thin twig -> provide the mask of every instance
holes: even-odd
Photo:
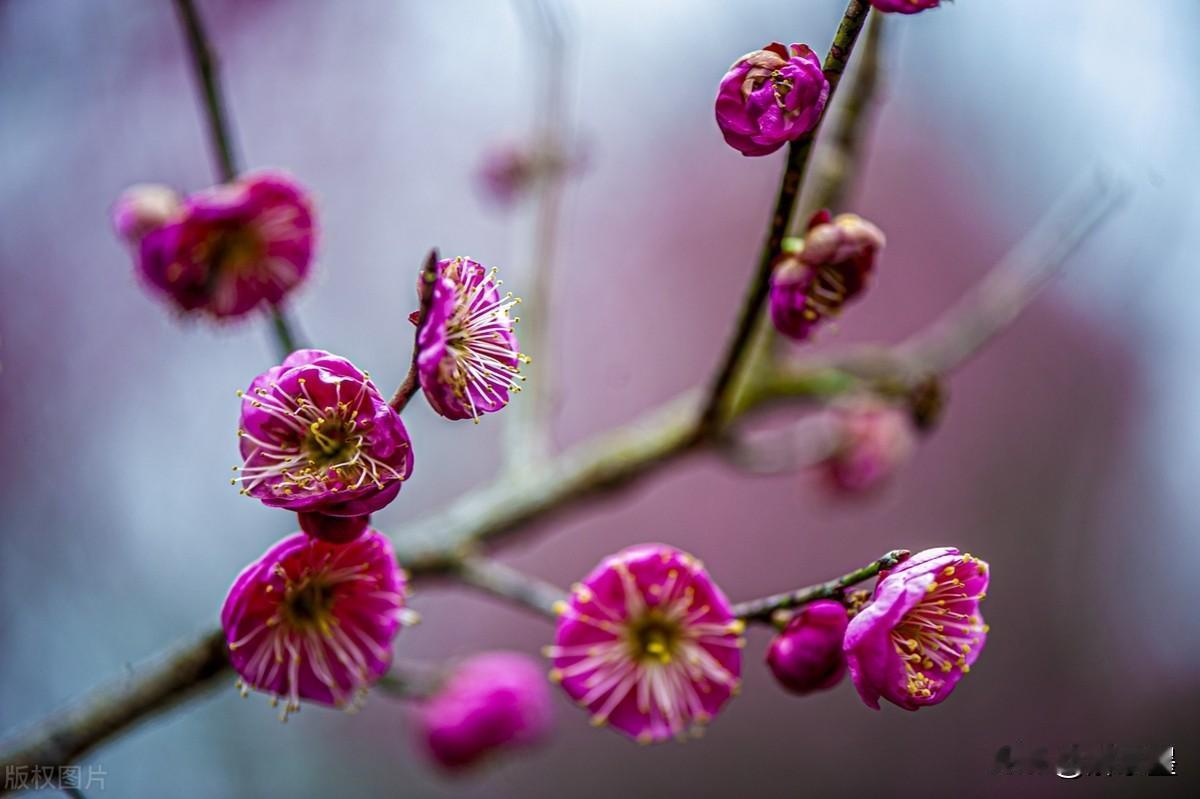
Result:
[[[814,139],[820,127],[819,121],[813,129],[789,145],[787,159],[767,233],[757,266],[747,288],[735,329],[713,379],[702,412],[696,434],[702,436],[714,434],[720,426],[733,385],[743,357],[753,341],[761,310],[768,293],[771,267],[778,255],[795,209],[809,161]],[[830,86],[829,101],[833,99],[842,74],[870,9],[867,0],[850,0],[823,64],[823,70]],[[821,116],[830,105],[828,100]]]
[[[552,619],[557,617],[556,606],[566,598],[566,591],[547,582],[518,571],[493,559],[475,556],[463,557],[454,574],[463,584],[471,586],[491,595],[524,607]]]
[[[906,550],[894,550],[870,564],[833,580],[812,586],[736,604],[734,608],[735,615],[747,621],[770,623],[775,612],[794,608],[821,599],[841,599],[845,589],[872,578],[881,572],[893,568],[911,554]]]
[[[426,321],[433,298],[433,286],[437,279],[438,250],[434,247],[428,255],[419,276],[419,309],[417,313],[410,367],[405,379],[397,389],[389,403],[397,413],[402,412],[410,400],[420,388],[418,364],[421,330]]]

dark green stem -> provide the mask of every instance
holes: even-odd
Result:
[[[761,310],[768,293],[771,268],[779,252],[797,203],[821,120],[813,129],[789,145],[788,155],[766,237],[755,272],[747,288],[736,327],[713,379],[696,433],[698,437],[706,437],[718,432],[741,363],[752,342]],[[870,8],[867,0],[850,0],[823,64],[823,69],[831,90],[821,117],[829,107]]]
[[[770,623],[775,612],[795,608],[820,599],[841,599],[846,588],[856,585],[874,577],[881,571],[892,568],[908,557],[910,553],[906,550],[894,550],[874,562],[831,581],[795,590],[741,603],[734,606],[734,611],[737,616],[747,621]]]

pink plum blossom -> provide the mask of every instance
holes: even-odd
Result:
[[[521,301],[509,292],[501,295],[495,269],[488,270],[468,257],[439,260],[437,264],[437,277],[432,286],[432,299],[418,332],[418,372],[421,386],[428,402],[435,411],[446,418],[457,420],[470,418],[478,422],[480,415],[501,410],[509,401],[510,391],[519,391],[519,365],[530,360],[520,353],[514,330],[516,319],[508,312]]]
[[[870,0],[871,4],[878,10],[882,12],[891,12],[905,14],[914,14],[924,10],[938,7],[942,0]]]
[[[258,172],[192,194],[180,200],[166,187],[136,187],[126,192],[113,208],[114,228],[133,246],[137,272],[152,291],[165,297],[180,311],[224,318],[241,316],[261,305],[277,305],[305,279],[311,264],[315,237],[313,213],[308,192],[291,178],[278,172]]]
[[[366,527],[366,516],[392,502],[413,469],[412,447],[404,424],[365,373],[343,358],[318,349],[294,351],[283,363],[256,377],[242,396],[241,422],[238,433],[244,462],[234,483],[242,482],[242,492],[261,500],[264,504],[299,512],[305,532],[337,542],[351,539]]]
[[[921,551],[888,572],[882,572],[871,599],[849,623],[843,643],[852,680],[864,703],[878,710],[880,697],[910,712],[946,700],[964,674],[968,673],[982,650],[989,630],[978,611],[989,581],[987,563],[953,548],[938,548]]]
[[[739,689],[744,623],[734,616],[730,603],[695,557],[660,543],[634,546],[604,560],[575,588],[562,606],[554,645],[546,648],[546,655],[554,660],[550,679],[560,683],[568,695],[590,711],[593,725],[608,725],[644,744],[680,737],[708,722]]]
[[[874,225],[853,214],[841,214],[831,220],[827,212],[821,212],[814,217],[804,238],[795,242],[790,251],[780,256],[773,269],[770,290],[770,313],[776,328],[786,336],[801,341],[809,338],[820,324],[839,315],[844,305],[857,297],[867,286],[885,242],[882,232]]]
[[[433,695],[421,703],[419,710],[419,735],[428,754],[445,769],[455,770],[471,766],[499,752],[532,745],[544,740],[552,725],[553,713],[548,687],[541,669],[536,662],[524,655],[510,652],[489,652],[473,656],[458,664]]]
[[[792,44],[789,48],[777,42],[739,58],[721,81],[715,107],[717,122],[727,143],[746,156],[760,156],[770,154],[814,128],[820,119],[830,92],[829,83],[823,73],[819,57],[806,45]]]
[[[847,611],[841,603],[833,600],[819,600],[800,609],[789,620],[784,630],[771,641],[767,656],[767,663],[778,682],[789,691],[802,695],[831,688],[841,681],[845,674],[846,664],[843,648],[843,638],[848,622]]]
[[[298,710],[302,700],[341,707],[360,703],[368,687],[388,670],[391,658],[391,643],[408,617],[405,607],[406,583],[387,538],[373,529],[351,543],[335,546],[298,532],[277,543],[238,576],[226,599],[220,615],[232,664],[242,680],[244,693],[249,687],[271,694],[273,703],[283,700],[281,719]]]
[[[829,483],[835,490],[848,494],[868,491],[881,485],[903,464],[910,458],[916,446],[916,433],[911,414],[908,410],[874,397],[856,397],[832,405],[828,412],[836,442],[834,451],[823,463],[823,469]]]

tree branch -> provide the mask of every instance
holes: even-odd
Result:
[[[747,621],[755,622],[770,623],[775,612],[794,608],[821,599],[841,599],[845,589],[874,577],[881,571],[893,568],[910,555],[908,550],[894,550],[870,564],[833,580],[812,586],[736,604],[734,608],[735,615]]]
[[[715,433],[721,425],[742,359],[752,344],[763,304],[768,294],[770,273],[790,224],[807,168],[815,136],[834,97],[842,74],[870,9],[867,0],[850,0],[823,64],[823,70],[830,86],[829,98],[816,127],[788,146],[788,155],[764,244],[760,253],[758,264],[747,288],[736,327],[716,372],[704,404],[696,434],[704,437]]]
[[[454,574],[462,583],[509,602],[524,607],[551,619],[557,618],[556,606],[566,598],[566,593],[563,589],[514,569],[492,559],[474,556],[461,559]]]

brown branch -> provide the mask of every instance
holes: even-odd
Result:
[[[409,369],[405,379],[397,389],[389,403],[397,413],[401,413],[420,387],[419,382],[418,360],[420,349],[420,334],[429,312],[433,296],[433,285],[437,279],[438,250],[434,248],[429,252],[419,277],[419,306],[414,334],[414,340]]]
[[[814,140],[820,128],[824,115],[835,95],[842,74],[870,9],[868,0],[850,0],[823,64],[823,70],[829,83],[829,97],[821,118],[811,131],[789,145],[787,159],[758,263],[746,291],[735,329],[713,379],[703,407],[696,435],[703,437],[716,433],[722,423],[739,368],[754,339],[762,308],[768,293],[771,268],[778,255],[792,218],[807,168]]]

